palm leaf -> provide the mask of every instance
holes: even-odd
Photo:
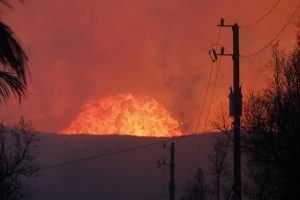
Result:
[[[18,77],[17,77],[12,74],[8,72],[4,72],[0,71],[0,103],[2,104],[3,102],[6,103],[11,94],[12,94],[17,97],[18,97],[20,101],[22,99],[20,98],[26,95],[26,89],[25,84],[18,79]]]
[[[14,34],[10,28],[0,21],[0,62],[6,70],[16,73],[19,80],[20,81],[26,85],[26,64],[27,60],[28,60],[26,55],[22,48],[16,39],[15,40]],[[0,0],[2,3],[7,1]]]
[[[1,3],[7,6],[7,7],[11,7],[9,3],[5,0],[0,0],[0,4]]]
[[[13,7],[9,4],[9,0],[0,0],[0,4],[1,3],[10,8],[11,8]],[[23,0],[18,0],[21,2],[23,2]]]

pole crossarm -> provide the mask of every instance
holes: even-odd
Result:
[[[224,47],[221,48],[221,52],[219,53],[213,52],[218,56],[232,56],[233,62],[233,92],[231,87],[229,96],[230,100],[230,116],[233,116],[234,122],[233,121],[234,129],[234,156],[233,154],[234,160],[234,183],[233,187],[234,193],[234,200],[241,200],[241,161],[240,138],[240,119],[242,112],[242,96],[240,84],[240,67],[239,60],[240,56],[239,51],[239,26],[236,22],[232,25],[224,25],[224,18],[221,18],[220,23],[217,27],[228,27],[232,28],[233,36],[233,54],[224,54]]]

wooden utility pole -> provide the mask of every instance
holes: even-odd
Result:
[[[171,146],[166,146],[166,144],[163,144],[163,148],[169,148],[170,150],[170,162],[168,163],[167,164],[165,160],[159,161],[156,162],[158,168],[159,168],[164,165],[170,167],[170,172],[169,189],[169,199],[171,200],[175,200],[175,145],[173,141],[171,144]]]
[[[170,169],[170,175],[169,190],[169,194],[170,200],[175,200],[175,149],[174,142],[172,142],[170,148],[170,165],[169,163]]]
[[[239,71],[239,56],[240,58],[239,49],[239,27],[237,23],[233,25],[224,25],[224,19],[221,19],[221,23],[220,23],[219,27],[231,27],[233,32],[233,54],[224,54],[224,48],[221,49],[221,53],[216,55],[227,56],[232,56],[233,62],[233,93],[230,87],[230,93],[229,97],[230,101],[230,116],[233,116],[234,120],[233,124],[234,126],[234,187],[233,185],[234,193],[234,199],[241,200],[241,162],[240,139],[240,119],[242,112],[242,98],[241,89],[239,81],[240,72]]]
[[[242,104],[241,101],[241,88],[239,84],[239,75],[240,77],[239,68],[239,56],[240,58],[239,51],[239,27],[237,23],[236,23],[232,26],[233,36],[233,82],[234,88],[233,86],[234,101],[233,99],[234,107],[234,141],[234,198],[240,200],[241,200],[241,161],[240,140],[240,121]]]

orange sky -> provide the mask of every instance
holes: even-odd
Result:
[[[66,128],[79,112],[82,106],[88,101],[111,95],[126,93],[151,96],[156,99],[166,107],[174,117],[183,123],[181,131],[188,132],[194,130],[195,120],[199,114],[211,65],[210,59],[207,52],[216,41],[218,30],[216,26],[222,16],[229,22],[237,22],[241,25],[250,23],[265,14],[274,4],[278,0],[217,0],[207,1],[201,0],[113,0],[109,1],[99,0],[74,0],[70,1],[52,0],[26,0],[25,4],[14,2],[14,9],[9,9],[1,6],[1,20],[10,25],[17,35],[25,49],[30,59],[29,65],[31,77],[28,90],[28,97],[20,105],[14,101],[10,101],[7,106],[1,105],[0,119],[5,123],[15,122],[20,115],[32,121],[36,129],[42,131],[54,132]],[[299,0],[286,0],[281,2],[271,15],[257,25],[250,28],[240,30],[240,51],[242,55],[249,54],[262,47],[276,35],[288,19]],[[244,93],[251,88],[262,88],[265,82],[265,77],[268,72],[265,66],[269,60],[270,48],[259,55],[248,59],[241,59],[241,83]],[[227,103],[228,89],[232,79],[232,65],[230,57],[223,57],[221,67],[221,74],[217,82],[211,117],[215,115],[216,109],[222,101]],[[290,49],[294,41],[296,30],[294,25],[290,24],[280,37],[282,48]],[[232,35],[230,29],[223,29],[220,41],[230,52]],[[296,21],[296,16],[292,22]]]

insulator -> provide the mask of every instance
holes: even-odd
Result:
[[[211,57],[212,62],[215,62],[217,59],[218,58],[217,55],[216,51],[213,49],[209,51],[210,59]]]
[[[225,50],[223,46],[221,49],[221,55],[224,55]]]
[[[220,23],[221,26],[224,26],[224,18],[221,18]]]

